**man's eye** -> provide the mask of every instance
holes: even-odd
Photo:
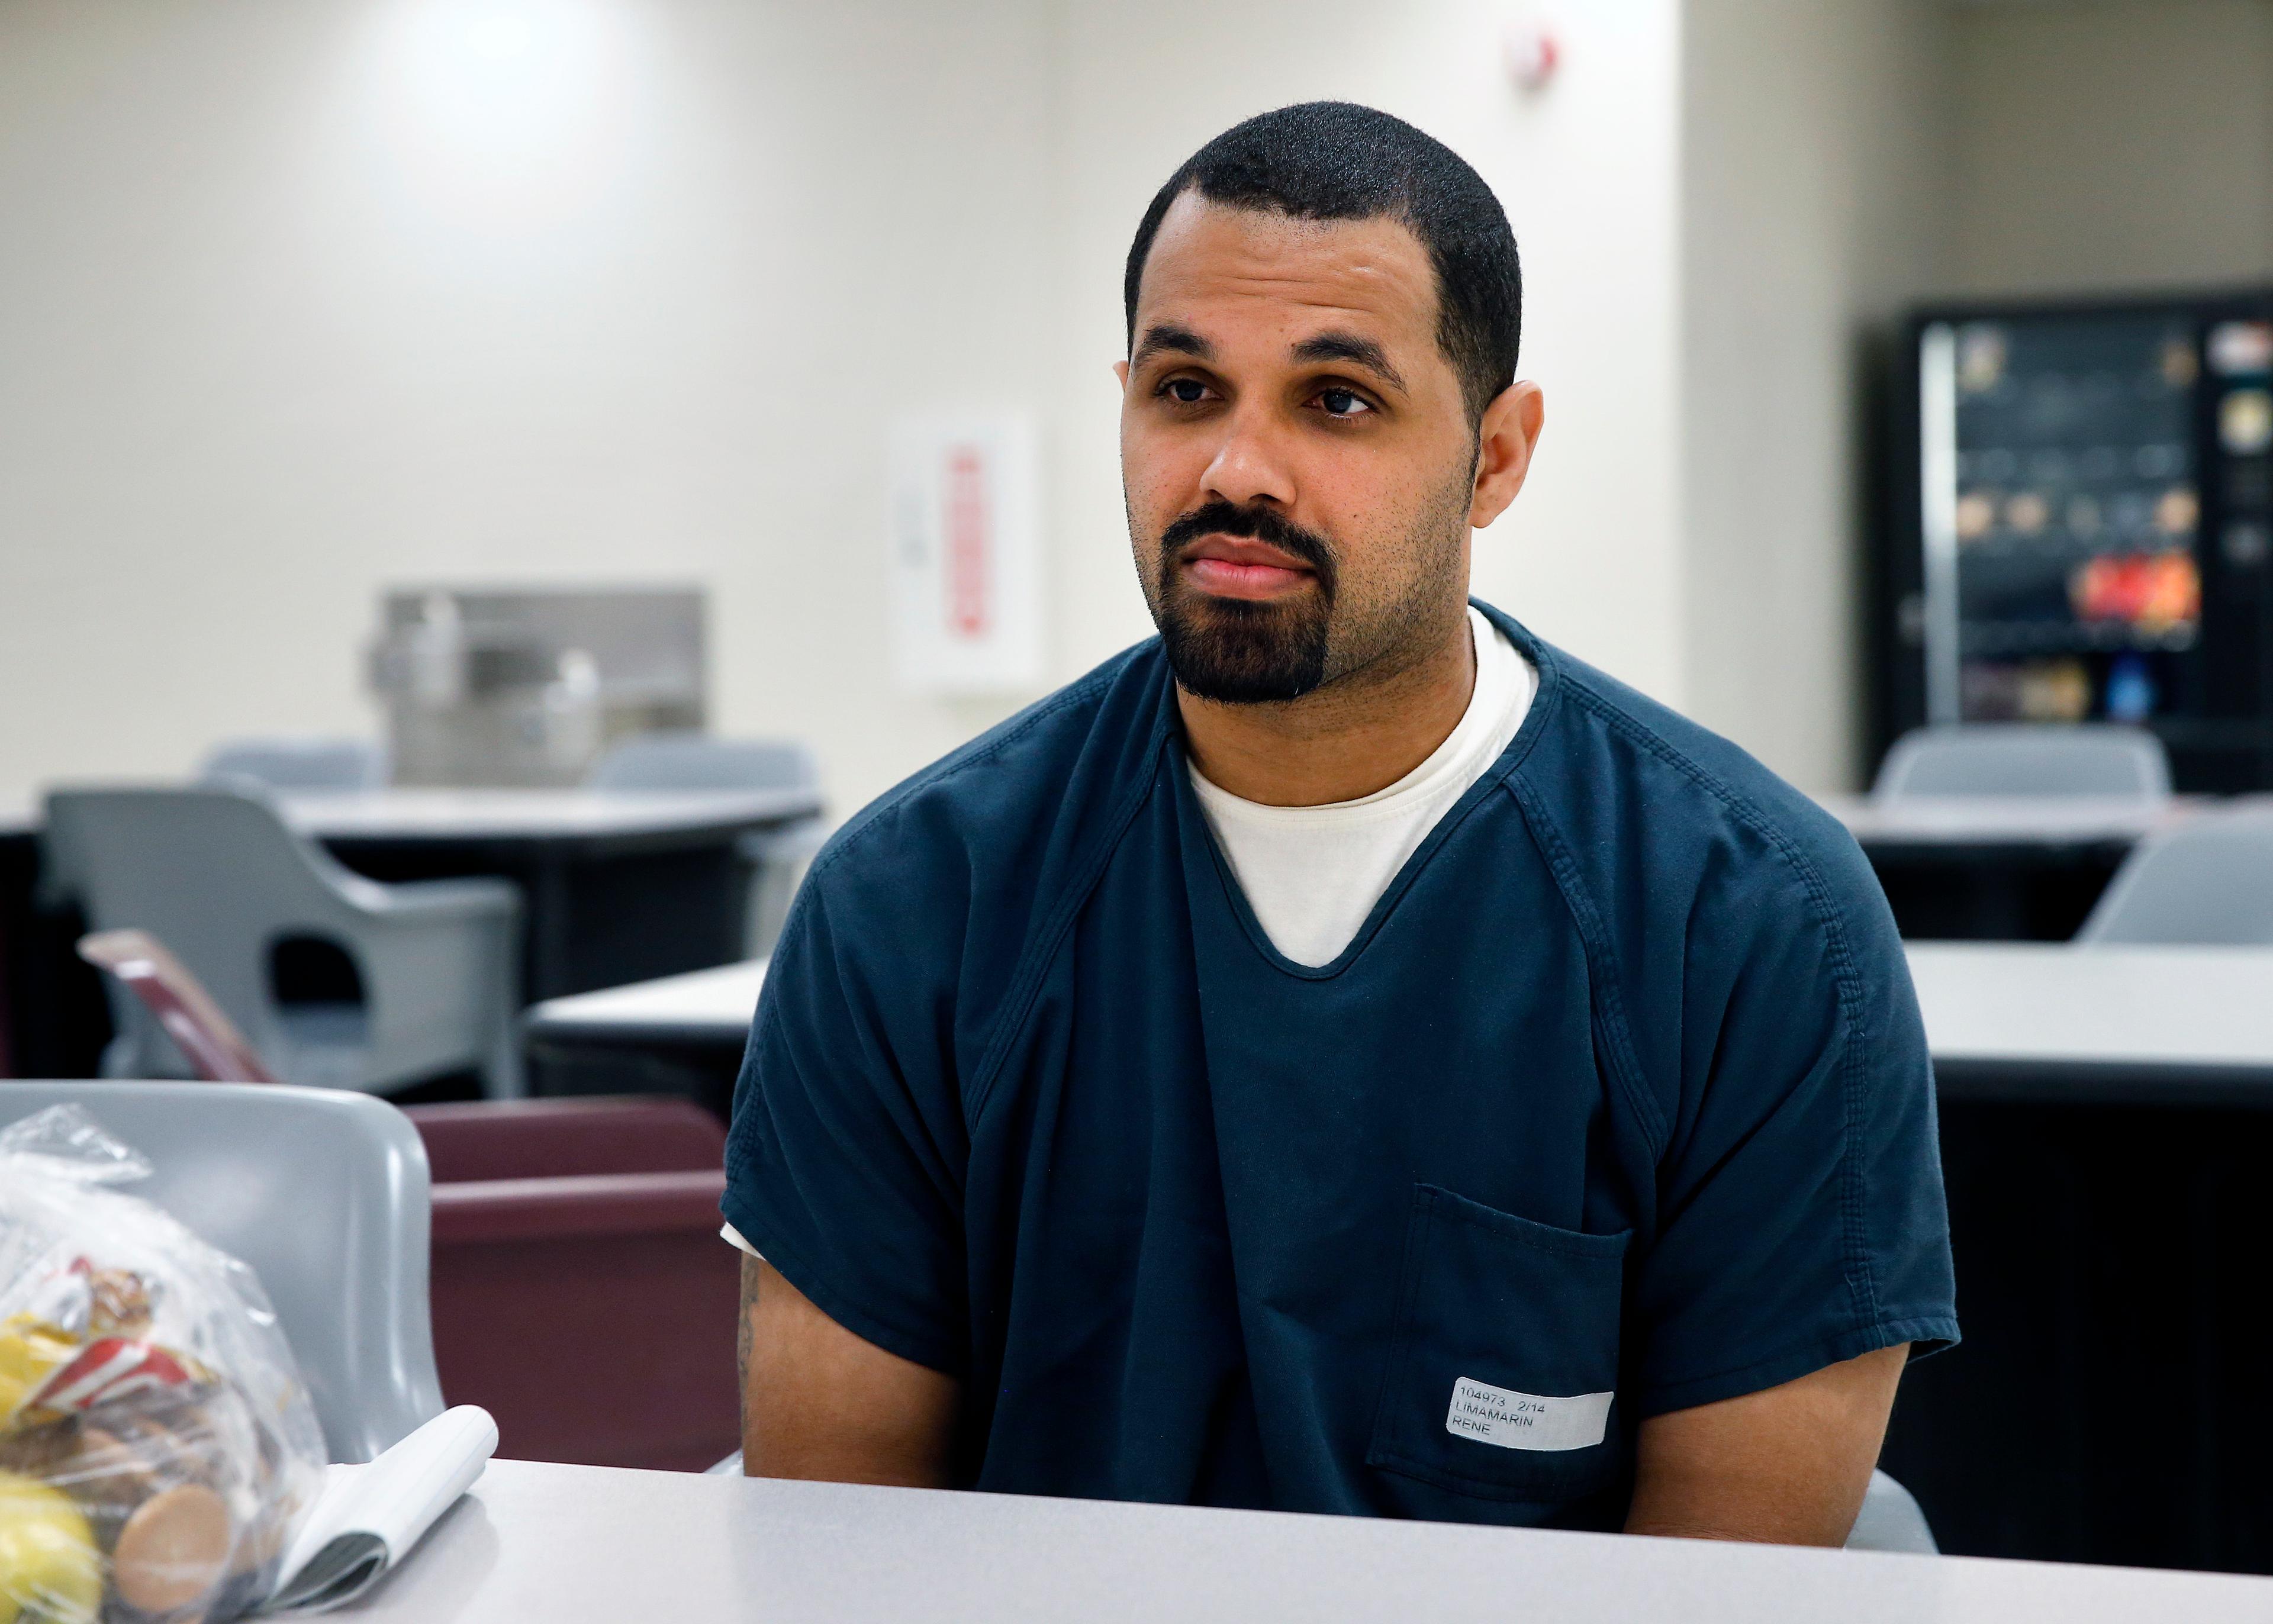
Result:
[[[1207,392],[1206,385],[1198,380],[1187,378],[1169,379],[1162,387],[1162,393],[1180,404],[1197,404],[1205,398]]]
[[[1330,416],[1339,418],[1354,416],[1372,411],[1371,405],[1354,391],[1339,388],[1330,388],[1322,392],[1317,398],[1321,406]]]

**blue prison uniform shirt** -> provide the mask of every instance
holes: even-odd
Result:
[[[724,1215],[800,1292],[853,1334],[962,1382],[956,1480],[979,1490],[1604,1529],[1619,1526],[1631,1495],[1635,1426],[1647,1417],[1756,1390],[1902,1341],[1927,1352],[1958,1336],[1928,1051],[1899,940],[1874,876],[1838,823],[1734,746],[1486,611],[1538,670],[1538,693],[1510,747],[1428,835],[1337,960],[1303,968],[1275,952],[1219,852],[1189,784],[1170,672],[1158,640],[1139,645],[901,785],[845,825],[813,864],[771,962],[735,1099]],[[1554,1418],[1531,1448],[1515,1411],[1534,1397]]]

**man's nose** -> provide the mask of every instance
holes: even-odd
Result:
[[[1295,493],[1294,481],[1271,424],[1259,411],[1236,410],[1226,423],[1224,438],[1204,475],[1204,495],[1242,507],[1256,502],[1267,502],[1282,508],[1292,506]]]

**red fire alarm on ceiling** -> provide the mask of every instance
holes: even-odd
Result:
[[[1539,23],[1520,23],[1509,27],[1504,40],[1504,58],[1509,74],[1519,88],[1534,94],[1544,89],[1556,75],[1561,56],[1560,42],[1553,30]]]

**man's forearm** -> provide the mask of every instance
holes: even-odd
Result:
[[[749,1420],[748,1398],[754,1313],[759,1295],[761,1261],[746,1252],[741,1257],[740,1284],[740,1308],[737,1343],[738,1393],[741,1402],[740,1435],[747,1437]]]
[[[747,1475],[919,1486],[946,1486],[960,1388],[955,1379],[877,1348],[830,1320],[761,1259],[746,1258],[743,1267],[742,1366],[744,1464]]]
[[[1626,1524],[1629,1533],[1820,1545],[1843,1545],[1867,1491],[1908,1350],[1905,1343],[1854,1358],[1763,1391],[1651,1418],[1642,1424],[1638,1440],[1636,1486]]]

